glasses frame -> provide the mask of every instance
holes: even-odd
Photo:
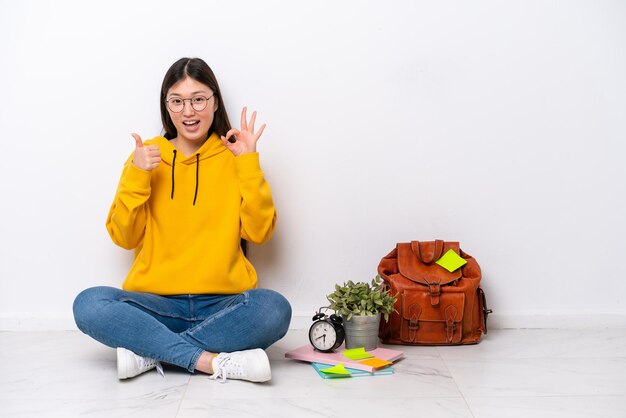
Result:
[[[185,99],[176,97],[172,97],[169,99],[164,100],[167,108],[170,112],[175,113],[182,113],[185,108],[185,101],[189,101],[190,105],[195,112],[200,112],[206,109],[211,98],[215,96],[214,92],[209,98],[205,97],[201,95],[197,95],[190,98]],[[183,104],[181,110],[177,111],[171,109],[169,101],[175,99],[182,100]],[[205,105],[202,109],[198,109],[194,106],[193,99],[198,98],[196,97],[201,97],[206,99]]]

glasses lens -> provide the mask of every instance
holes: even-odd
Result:
[[[205,109],[208,101],[205,97],[199,96],[196,97],[192,98],[191,101],[193,109],[197,111],[201,111]]]
[[[182,99],[178,98],[172,98],[167,101],[167,104],[170,111],[177,113],[182,111],[184,106],[184,102]]]

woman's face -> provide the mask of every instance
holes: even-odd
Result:
[[[166,99],[169,103],[168,110],[170,116],[177,131],[177,135],[178,141],[183,141],[201,145],[208,137],[208,132],[212,124],[214,118],[214,114],[217,109],[217,102],[212,90],[207,86],[189,77],[186,77],[173,85],[167,92]],[[194,97],[196,103],[201,98],[208,99],[206,106],[203,110],[198,110],[194,109]],[[183,100],[183,109],[179,112],[171,111],[173,102],[181,102],[171,99],[178,99]]]

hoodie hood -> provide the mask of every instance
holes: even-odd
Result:
[[[201,161],[221,153],[227,150],[219,137],[216,133],[213,133],[199,149],[193,154],[189,156],[185,156],[179,151],[174,146],[169,140],[161,136],[154,138],[148,142],[158,145],[161,153],[161,158],[164,163],[170,166],[174,165],[174,155],[176,155],[175,164],[184,164],[189,165],[196,164],[197,161]]]

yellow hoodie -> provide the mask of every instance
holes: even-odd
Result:
[[[256,272],[240,248],[240,237],[252,243],[263,243],[271,237],[275,226],[276,214],[269,186],[260,167],[258,153],[250,153],[235,157],[222,143],[217,135],[213,134],[194,155],[186,157],[162,136],[146,141],[145,145],[158,144],[161,154],[162,163],[152,171],[141,170],[132,163],[132,155],[125,164],[116,195],[107,219],[107,229],[113,241],[119,246],[136,251],[135,259],[122,289],[165,295],[182,294],[234,294],[256,287],[257,279]]]

